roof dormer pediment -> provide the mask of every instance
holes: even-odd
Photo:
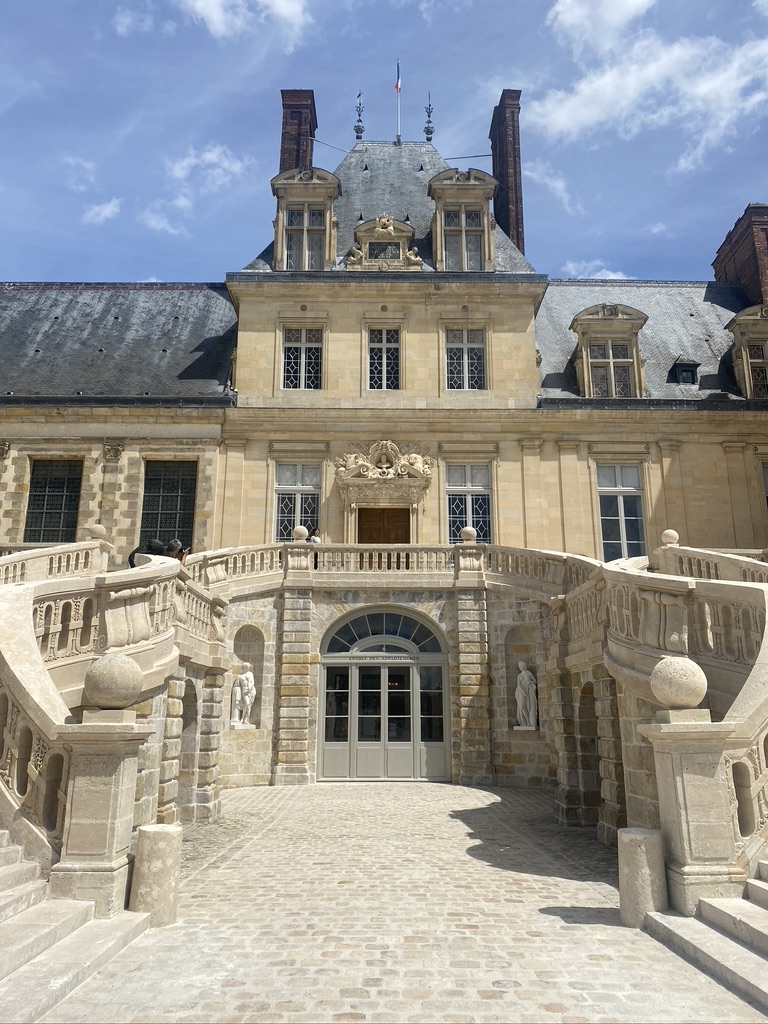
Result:
[[[339,178],[331,172],[315,167],[308,170],[303,170],[296,168],[285,171],[272,178],[270,183],[273,194],[280,199],[287,196],[306,197],[327,197],[334,199],[341,195],[341,184]]]

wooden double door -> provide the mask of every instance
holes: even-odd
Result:
[[[358,531],[357,542],[361,544],[410,544],[410,509],[394,507],[374,507],[372,508],[358,508],[357,514],[358,522]]]

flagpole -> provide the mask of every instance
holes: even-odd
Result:
[[[396,144],[401,145],[401,133],[400,110],[400,95],[401,87],[400,62],[398,59],[397,64],[397,78],[395,87],[396,91],[397,119]]]

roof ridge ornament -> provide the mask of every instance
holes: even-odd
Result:
[[[431,118],[432,118],[433,108],[431,102],[431,92],[428,92],[428,105],[424,108],[427,116],[426,124],[423,130],[426,138],[426,142],[431,142],[435,130]]]
[[[357,142],[361,141],[365,130],[361,117],[364,107],[362,104],[362,90],[358,93],[357,97],[355,109],[357,115],[357,119],[354,128]]]

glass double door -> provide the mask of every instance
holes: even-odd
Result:
[[[442,665],[368,664],[326,667],[320,774],[322,778],[379,779],[425,779],[444,780],[450,777],[450,765],[447,761],[447,753]]]

